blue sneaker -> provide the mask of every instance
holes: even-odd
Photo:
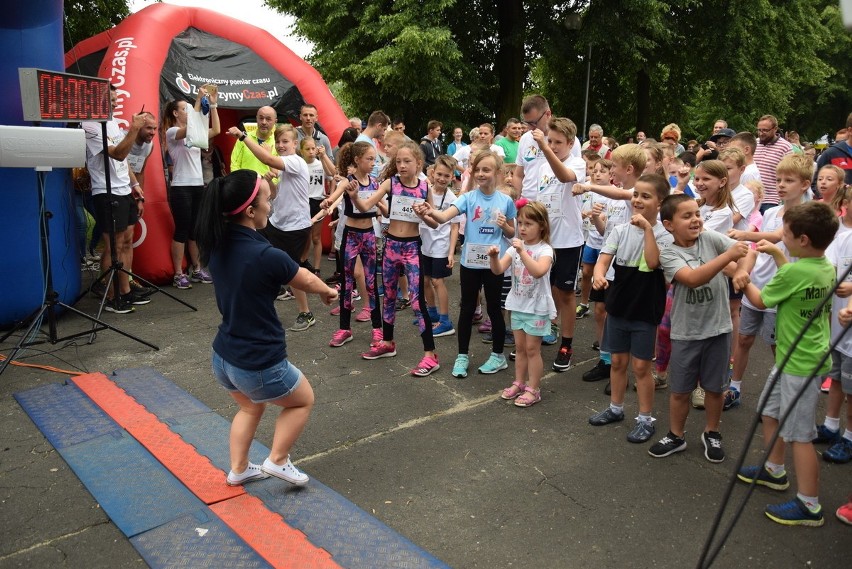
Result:
[[[746,466],[740,469],[737,475],[738,480],[751,484],[754,480],[757,485],[762,485],[774,490],[783,491],[789,487],[789,482],[786,473],[776,476],[771,474],[763,465],[759,466]]]
[[[735,407],[739,406],[741,402],[741,395],[740,391],[735,388],[731,387],[725,392],[723,406],[723,408],[725,411]]]
[[[833,445],[841,440],[841,434],[839,430],[835,431],[828,428],[824,425],[817,425],[817,436],[813,441],[814,444],[826,444]]]
[[[478,368],[479,373],[486,374],[494,374],[509,367],[505,356],[501,354],[492,353],[486,362]]]
[[[558,328],[555,324],[551,324],[551,329],[549,334],[545,335],[542,339],[542,344],[547,345],[552,345],[556,344],[559,339],[559,332]]]
[[[459,354],[456,359],[454,363],[452,371],[452,375],[457,378],[463,378],[467,377],[468,373],[469,361],[469,356],[466,354]]]
[[[826,461],[839,464],[844,464],[852,461],[852,440],[841,438],[840,440],[828,448],[823,454],[823,459]]]
[[[504,343],[504,345],[509,346],[515,346],[515,341],[513,333],[511,331],[507,331]]]
[[[765,513],[768,518],[782,525],[800,525],[812,527],[821,527],[824,523],[824,519],[821,506],[817,512],[813,512],[797,497],[789,501],[781,504],[769,505],[765,508]]]
[[[441,320],[437,326],[433,327],[433,337],[440,337],[453,335],[455,334],[455,330],[451,322],[447,320]]]

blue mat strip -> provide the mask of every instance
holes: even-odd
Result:
[[[133,438],[72,384],[50,384],[13,394],[36,425],[56,449],[117,527],[128,537],[151,567],[270,567],[265,561],[229,528]]]
[[[313,478],[308,486],[298,489],[272,478],[247,485],[245,490],[261,499],[269,509],[282,515],[289,525],[304,532],[313,544],[328,551],[339,565],[352,569],[384,567],[413,568],[429,568],[448,567],[439,560],[355,505],[344,497]],[[199,401],[182,390],[174,391],[174,384],[149,367],[133,371],[135,375],[128,374],[129,370],[118,370],[112,378],[117,384],[154,414],[160,416],[161,409],[172,416],[165,422],[188,443],[210,459],[213,464],[225,470],[229,468],[228,434],[231,423],[205,406],[206,413],[197,413]],[[262,461],[269,453],[268,448],[255,441],[250,454],[252,461]],[[181,408],[190,410],[183,416],[178,416],[174,411]],[[169,396],[165,397],[153,392],[162,387]],[[136,377],[144,377],[145,381],[137,381]]]

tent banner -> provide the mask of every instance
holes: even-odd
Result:
[[[277,108],[287,108],[301,103],[301,96],[293,84],[254,52],[245,46],[221,37],[205,32],[193,27],[189,27],[173,39],[161,72],[160,95],[163,100],[194,100],[200,87],[208,83],[218,85],[219,103],[224,107],[241,109],[256,109],[262,106],[271,106]]]

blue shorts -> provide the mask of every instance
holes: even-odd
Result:
[[[656,341],[656,326],[646,322],[631,320],[607,314],[602,348],[613,354],[628,353],[635,358],[642,360],[649,361],[653,360]]]
[[[586,264],[590,264],[594,265],[597,261],[598,257],[600,253],[600,249],[591,248],[587,245],[583,246],[582,259],[582,263]]]
[[[551,328],[549,319],[545,316],[515,311],[511,311],[511,330],[520,330],[529,335],[544,337],[550,332]]]
[[[214,350],[212,354],[212,369],[215,377],[222,387],[231,392],[238,391],[256,403],[261,403],[273,401],[289,395],[297,388],[303,376],[302,372],[286,359],[268,368],[261,370],[246,370],[233,366],[227,362]]]

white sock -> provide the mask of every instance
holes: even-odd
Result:
[[[835,432],[839,431],[839,424],[840,420],[839,417],[830,417],[826,416],[823,424],[825,428]]]
[[[649,424],[654,422],[655,419],[652,417],[650,413],[644,413],[640,412],[637,418],[638,421]]]
[[[741,385],[742,381],[740,380],[736,381],[732,380],[730,383],[730,387],[737,390],[737,391],[741,391]]]
[[[844,433],[843,438],[849,441],[852,441],[852,430],[851,430],[847,428]]]
[[[616,414],[623,414],[623,411],[624,405],[617,405],[611,402],[610,405],[610,409]]]
[[[778,477],[785,474],[785,466],[782,464],[777,464],[767,461],[765,467],[769,473],[774,476]]]
[[[812,513],[816,513],[820,511],[821,507],[820,506],[818,497],[805,496],[801,493],[797,493],[797,496],[805,505]]]

